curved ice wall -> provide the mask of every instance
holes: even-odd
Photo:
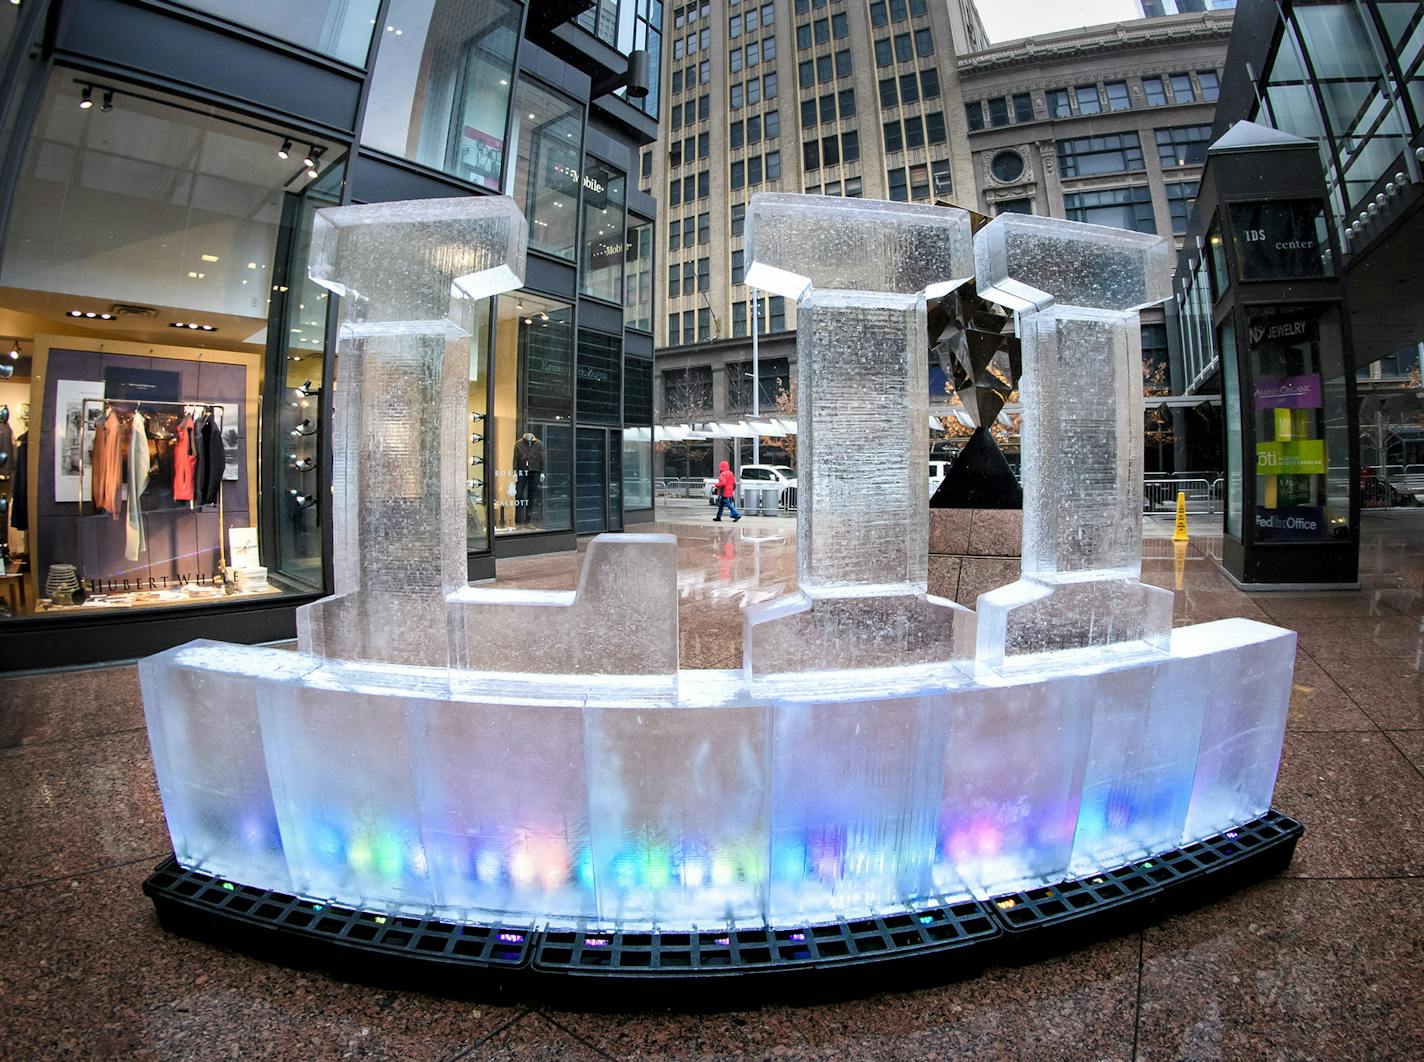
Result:
[[[1295,635],[1243,619],[1170,630],[1170,598],[1141,583],[1132,441],[1132,314],[1164,291],[1165,243],[1148,237],[1045,219],[997,218],[972,241],[963,211],[777,194],[752,198],[748,238],[757,282],[799,298],[801,504],[798,594],[747,614],[747,661],[737,672],[677,668],[676,545],[666,534],[595,537],[575,592],[500,591],[464,586],[462,483],[470,301],[519,285],[526,230],[515,206],[502,196],[322,211],[312,275],[343,296],[338,428],[337,595],[302,613],[300,653],[197,641],[140,663],[155,767],[178,860],[226,878],[365,907],[541,923],[593,922],[678,927],[801,922],[909,907],[935,897],[983,896],[1116,866],[1243,823],[1268,809],[1283,735]],[[977,271],[979,290],[1016,308],[1025,343],[1026,546],[1022,581],[981,598],[977,651],[973,613],[925,594],[924,301]],[[848,468],[877,485],[867,532],[836,513],[855,491]],[[381,447],[394,438],[409,464],[397,468]]]

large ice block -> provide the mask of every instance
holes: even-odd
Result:
[[[323,209],[315,216],[311,278],[342,297],[338,344],[340,368],[332,434],[335,595],[298,609],[298,635],[303,650],[328,658],[379,660],[412,665],[447,666],[449,655],[444,593],[466,585],[466,417],[470,334],[477,301],[521,286],[528,227],[512,198],[473,197]]]
[[[317,660],[288,652],[255,656],[245,648],[202,639],[140,661],[139,670],[147,727],[154,765],[175,855],[183,865],[239,881],[270,882],[272,888],[289,892],[291,884],[271,786],[259,717],[259,679],[272,688],[288,686],[315,668]]]
[[[1143,470],[1139,308],[1169,296],[1169,246],[1159,237],[1033,216],[1001,215],[975,235],[978,292],[1018,310],[1023,363],[1021,452],[1024,495],[1022,574],[1018,582],[983,594],[978,601],[977,663],[992,670],[1059,667],[1092,661],[1095,654],[1124,655],[1165,653],[1171,630],[1171,593],[1141,583],[1140,487]]]
[[[928,369],[926,294],[943,294],[965,282],[972,272],[972,244],[968,212],[952,208],[788,194],[760,194],[752,197],[747,218],[748,284],[798,299],[798,591],[791,597],[746,611],[745,659],[749,675],[928,663],[969,658],[973,619],[966,609],[927,595]]]
[[[458,687],[491,672],[536,675],[572,675],[596,683],[616,675],[645,689],[676,689],[678,652],[677,540],[671,534],[600,534],[589,543],[576,591],[554,591],[465,587],[450,596],[452,637],[458,658],[452,680]]]

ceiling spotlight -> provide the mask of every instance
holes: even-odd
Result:
[[[308,167],[314,167],[319,156],[318,149],[314,146],[309,146],[308,150],[303,160],[304,165]]]
[[[86,85],[83,90],[81,99],[79,103],[80,109],[88,110],[93,107],[92,91],[92,86]]]
[[[278,150],[277,154],[279,158],[285,160],[289,158],[290,152],[292,147],[292,143],[290,139],[284,139]]]
[[[113,108],[114,91],[109,89],[104,92],[101,105],[101,112],[111,112]]]
[[[20,356],[19,346],[19,342],[17,339],[12,341],[12,342],[8,355],[11,360],[18,360]]]
[[[67,316],[72,317],[82,317],[84,312],[77,310],[71,310],[67,312]]]

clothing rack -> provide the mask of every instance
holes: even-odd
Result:
[[[83,433],[87,433],[89,424],[88,411],[91,406],[102,406],[101,417],[111,410],[121,415],[128,412],[130,424],[134,412],[144,413],[146,407],[161,407],[178,411],[179,417],[192,413],[196,415],[213,414],[217,422],[220,440],[223,427],[224,410],[222,405],[179,401],[158,401],[142,399],[119,399],[86,397],[81,401],[80,490],[79,512],[80,518],[84,516],[86,493],[82,488],[85,481],[86,460],[88,453],[83,444]],[[223,492],[220,484],[217,495],[219,554],[220,568],[227,568],[226,545],[226,535],[224,525]],[[118,406],[128,406],[133,408],[125,410]]]

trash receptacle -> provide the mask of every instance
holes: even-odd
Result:
[[[763,516],[775,516],[778,512],[778,501],[781,488],[779,484],[760,482],[758,483],[746,483],[742,485],[743,510],[745,514]]]

